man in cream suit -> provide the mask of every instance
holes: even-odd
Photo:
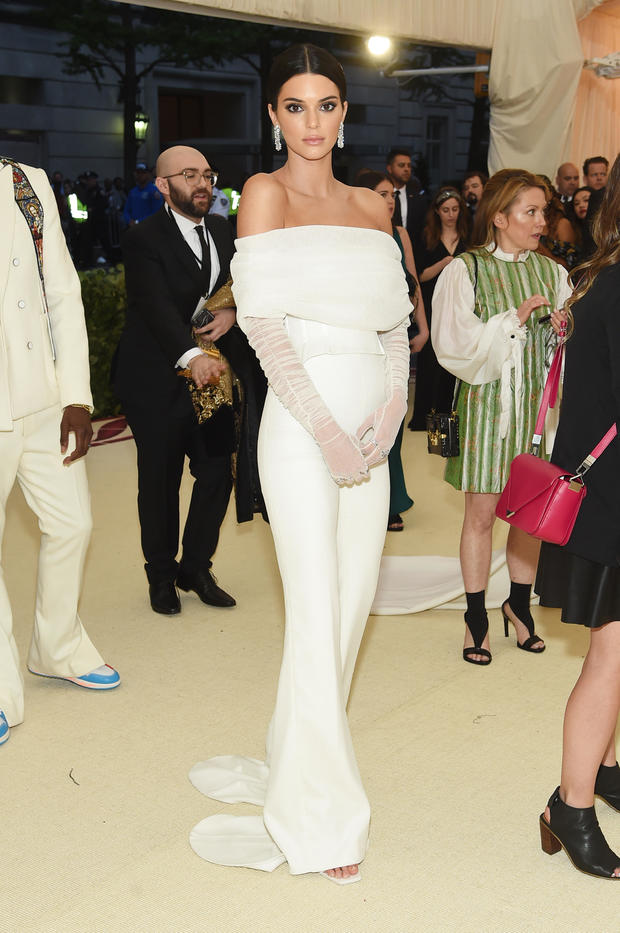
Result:
[[[0,159],[0,206],[3,234],[0,240],[0,273],[2,293],[0,308],[0,540],[4,529],[6,500],[17,478],[28,504],[37,515],[42,535],[39,559],[34,629],[27,665],[32,673],[66,680],[90,689],[111,689],[120,683],[119,674],[105,663],[85,632],[77,612],[83,564],[92,526],[84,460],[92,434],[90,419],[92,404],[89,382],[88,348],[79,281],[66,247],[53,193],[43,170]],[[9,728],[24,720],[23,680],[13,634],[11,608],[0,567],[0,745],[9,738]]]

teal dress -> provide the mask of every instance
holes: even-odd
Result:
[[[401,452],[404,424],[404,419],[400,427],[393,446],[388,457],[388,464],[390,480],[390,494],[389,515],[393,516],[408,510],[414,503],[407,491],[402,463]],[[403,246],[397,230],[393,227],[393,236],[401,252],[403,269],[406,270]]]

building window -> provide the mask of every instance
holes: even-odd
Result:
[[[171,143],[182,139],[219,138],[233,139],[245,138],[245,94],[225,91],[210,91],[206,93],[160,88],[159,93],[159,115],[160,143],[162,148]]]
[[[441,182],[444,174],[444,167],[448,130],[448,117],[437,115],[428,115],[426,121],[426,158],[431,186],[438,186]]]
[[[12,105],[36,105],[44,103],[43,79],[21,77],[10,75],[0,75],[0,103]]]

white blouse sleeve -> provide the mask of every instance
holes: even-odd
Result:
[[[557,310],[561,310],[565,303],[572,293],[573,289],[568,278],[568,272],[564,267],[558,264],[558,269],[560,277],[557,300]]]
[[[501,377],[504,364],[522,350],[520,346],[526,339],[526,328],[521,326],[516,309],[512,308],[493,316],[483,323],[474,312],[475,300],[473,286],[465,263],[457,258],[442,271],[437,281],[432,300],[431,342],[439,362],[448,371],[469,384],[482,384],[494,381]]]

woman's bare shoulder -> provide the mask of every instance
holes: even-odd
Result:
[[[248,180],[243,188],[238,211],[237,230],[240,237],[253,235],[284,227],[284,211],[286,203],[286,192],[284,187],[274,174],[259,173]]]
[[[392,235],[392,229],[391,222],[387,213],[384,199],[376,192],[364,187],[355,187],[350,189],[352,200],[358,210],[369,219],[370,224],[368,225]]]

